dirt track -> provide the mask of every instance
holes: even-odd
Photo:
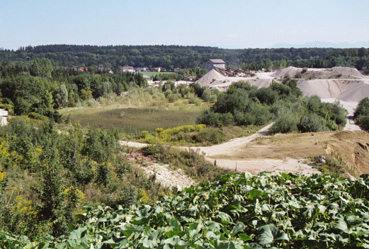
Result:
[[[204,157],[210,158],[217,155],[227,153],[225,154],[230,154],[240,150],[253,140],[261,136],[265,136],[266,135],[273,124],[274,123],[271,123],[258,131],[254,134],[246,137],[236,138],[224,143],[216,145],[205,147],[191,147],[192,150],[194,150],[200,154],[202,154],[206,156]],[[181,148],[186,149],[186,146]]]
[[[258,158],[250,160],[237,157],[233,158],[236,155],[242,154],[246,150],[248,144],[256,139],[267,135],[269,130],[273,123],[266,126],[251,136],[233,139],[230,141],[222,144],[205,147],[179,147],[182,149],[186,150],[190,149],[205,156],[206,160],[222,168],[234,170],[238,172],[243,172],[247,171],[253,174],[257,174],[264,171],[271,171],[276,173],[281,172],[292,172],[301,173],[306,175],[310,175],[315,173],[319,173],[319,171],[304,163],[302,159],[282,158],[274,159],[262,158]],[[124,141],[120,141],[121,145],[139,148],[149,145],[143,143]]]
[[[247,137],[237,138],[225,143],[208,147],[194,147],[195,151],[204,155],[207,160],[215,165],[226,169],[230,169],[239,172],[248,172],[255,175],[264,171],[270,171],[274,173],[285,172],[283,173],[292,172],[308,175],[319,173],[319,171],[306,164],[303,159],[297,159],[292,155],[288,154],[285,158],[282,152],[281,154],[281,158],[270,158],[266,155],[260,156],[262,157],[257,156],[251,159],[243,159],[241,155],[248,154],[248,144],[256,139],[267,135],[273,123],[271,123],[254,134]]]
[[[257,174],[264,171],[281,172],[294,172],[309,175],[320,172],[305,163],[304,158],[327,154],[332,154],[341,158],[345,161],[352,174],[357,175],[369,172],[369,133],[362,131],[357,131],[357,127],[350,118],[343,132],[330,132],[287,134],[279,134],[272,136],[267,136],[268,130],[272,124],[263,128],[251,136],[238,138],[222,144],[205,147],[179,147],[185,150],[190,149],[205,156],[206,160],[219,167],[234,170],[239,172],[243,172],[247,171],[253,174]],[[122,145],[139,148],[149,145],[141,143],[120,141]]]

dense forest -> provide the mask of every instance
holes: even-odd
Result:
[[[246,69],[277,68],[282,68],[290,65],[300,67],[315,67],[320,68],[324,67],[345,66],[355,67],[368,73],[369,71],[369,49],[365,48],[356,49],[310,48],[250,49],[225,49],[214,47],[190,46],[166,46],[162,45],[152,46],[114,46],[44,45],[46,46],[26,47],[22,47],[15,51],[11,50],[0,50],[0,65],[6,66],[11,65],[29,65],[37,58],[48,58],[56,68],[67,68],[84,66],[91,67],[96,67],[100,66],[112,68],[117,71],[121,66],[128,65],[135,67],[162,67],[169,72],[175,68],[184,68],[203,67],[203,65],[209,58],[220,58],[226,61],[227,65],[231,67],[240,67]]]

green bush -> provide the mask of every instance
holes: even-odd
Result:
[[[256,96],[259,100],[261,103],[269,105],[273,105],[278,99],[278,93],[271,88],[265,88],[263,87],[257,91]]]
[[[369,116],[369,98],[367,97],[363,99],[362,99],[358,105],[354,113],[354,116],[355,120],[358,116],[362,115],[367,116]]]
[[[214,91],[210,89],[206,89],[201,96],[202,99],[207,102],[215,103],[217,100],[217,95]]]
[[[47,121],[48,119],[49,118],[45,116],[38,113],[32,112],[31,111],[28,115],[29,118],[38,119],[38,120]]]
[[[365,116],[366,115],[361,115],[357,117],[356,122],[363,130],[369,131],[369,115]]]
[[[298,125],[298,129],[302,132],[318,132],[326,130],[325,126],[322,120],[318,115],[314,114],[310,114],[309,116],[303,117]]]
[[[198,118],[197,123],[200,124],[205,124],[210,126],[219,127],[220,127],[233,124],[233,115],[230,113],[224,113],[226,114],[218,113],[214,112],[210,110],[211,111],[206,111]]]
[[[284,115],[277,118],[275,122],[271,128],[271,132],[274,133],[285,133],[296,132],[298,129],[297,125],[298,123],[296,119],[293,115],[294,114],[286,114],[288,115]]]
[[[142,147],[142,151],[145,157],[146,156],[152,156],[157,159],[161,159],[163,157],[165,150],[165,149],[162,145],[158,144],[154,144],[156,145],[150,145],[143,148]]]
[[[205,128],[207,129],[202,129],[200,132],[196,134],[191,137],[193,141],[196,141],[197,143],[208,144],[219,144],[227,140],[227,138],[225,134],[221,130],[212,128]]]

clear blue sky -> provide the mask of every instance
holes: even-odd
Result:
[[[217,0],[88,0],[0,0],[0,48],[11,49],[18,49],[20,46],[54,44],[122,45],[154,45],[158,44],[173,45],[192,45],[215,46],[223,48],[256,48],[271,47],[277,44],[304,44],[318,41],[332,43],[339,43],[348,42],[353,44],[362,41],[369,45],[369,0]]]

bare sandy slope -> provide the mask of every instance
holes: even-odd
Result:
[[[286,159],[270,159],[248,160],[240,160],[220,159],[216,159],[216,165],[223,168],[233,170],[236,172],[248,172],[254,175],[256,175],[264,171],[268,171],[274,174],[281,173],[299,173],[305,175],[320,174],[320,171],[311,167],[311,166],[305,163],[304,164],[304,159],[284,158]]]
[[[126,146],[136,148],[142,148],[148,146],[149,144],[137,142],[129,141],[120,140],[119,142],[121,146]]]
[[[182,189],[196,184],[196,183],[193,179],[188,176],[180,169],[174,170],[168,165],[163,165],[156,163],[153,164],[145,167],[142,167],[146,174],[150,175],[156,175],[156,181],[167,187],[175,187],[178,189]]]
[[[280,134],[273,136],[268,136],[260,137],[248,143],[246,147],[240,148],[240,150],[230,153],[225,153],[212,156],[211,159],[216,160],[217,165],[225,163],[233,169],[237,166],[237,170],[249,168],[256,173],[265,170],[280,172],[287,170],[291,172],[300,172],[306,174],[314,173],[315,169],[307,168],[303,161],[299,159],[326,154],[342,159],[346,164],[351,174],[357,176],[365,173],[369,173],[369,133],[362,131],[343,131],[339,132],[328,132],[310,133],[288,134]],[[287,158],[294,158],[295,160],[290,160]],[[279,163],[281,164],[274,163],[274,160]],[[263,163],[256,163],[254,161]]]

